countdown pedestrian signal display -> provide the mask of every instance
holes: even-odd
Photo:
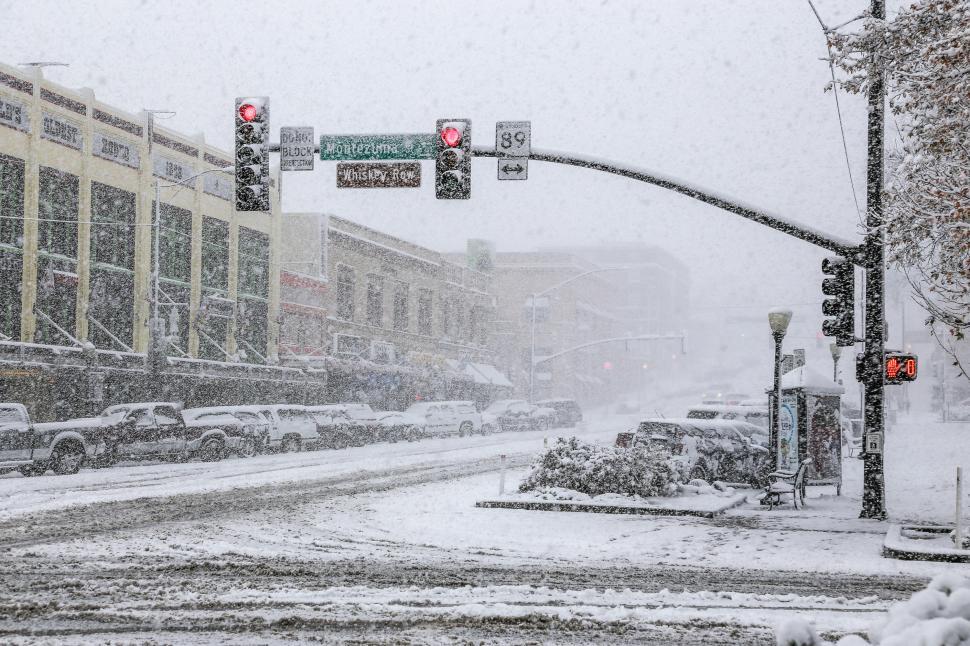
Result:
[[[887,353],[884,360],[884,384],[897,384],[915,381],[918,373],[918,359],[916,355],[909,354]]]

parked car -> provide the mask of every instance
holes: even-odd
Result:
[[[561,399],[549,399],[536,402],[536,406],[550,408],[555,411],[555,418],[554,425],[558,427],[575,427],[579,422],[583,420],[583,415],[581,409],[576,401],[571,399],[559,398]]]
[[[307,411],[311,414],[316,424],[318,433],[324,448],[341,449],[351,446],[360,446],[377,441],[382,428],[375,419],[368,416],[364,411],[357,409],[358,404],[332,404],[307,407]]]
[[[181,415],[187,426],[193,426],[198,424],[215,425],[227,430],[232,429],[231,435],[239,437],[238,441],[233,442],[229,449],[242,457],[252,457],[260,451],[260,447],[265,446],[269,433],[269,423],[256,411],[245,412],[237,410],[232,407],[202,407],[182,410]]]
[[[318,432],[317,423],[304,406],[291,404],[258,405],[258,410],[269,423],[270,427],[269,438],[266,447],[269,451],[288,452],[294,452],[318,448],[325,443]]]
[[[486,408],[485,412],[496,419],[501,431],[545,430],[553,426],[556,416],[556,411],[550,408],[533,405],[523,400],[513,400],[498,400]]]
[[[769,421],[767,405],[763,407],[748,405],[697,405],[691,407],[687,413],[687,418],[696,419],[712,419],[741,420],[760,427],[767,433],[769,426]]]
[[[86,461],[94,459],[104,451],[104,444],[100,441],[101,431],[99,418],[91,418],[90,423],[83,426],[65,426],[61,423],[33,424],[24,405],[16,403],[0,403],[0,473],[18,470],[25,476],[41,475],[49,469],[60,475],[76,473]]]
[[[769,454],[768,449],[746,436],[741,425],[752,427],[744,423],[725,420],[684,419],[650,419],[642,421],[636,430],[618,433],[615,444],[619,447],[629,448],[640,445],[657,443],[668,448],[685,478],[712,481],[742,482],[760,486],[762,482],[764,466]]]
[[[482,416],[476,409],[472,401],[426,401],[412,404],[405,412],[414,417],[426,420],[425,430],[429,434],[435,436],[457,435],[461,436],[470,435],[476,432],[483,432]]]
[[[209,461],[218,461],[229,453],[240,450],[244,435],[242,424],[230,415],[222,415],[215,419],[183,418],[180,405],[172,402],[146,402],[114,405],[105,409],[101,416],[102,439],[105,444],[105,460],[110,463],[121,460],[160,459],[183,459],[194,457]],[[83,423],[85,420],[69,420],[65,425]]]
[[[427,420],[405,412],[397,411],[375,411],[367,404],[353,403],[355,404],[344,404],[350,416],[357,421],[366,423],[372,429],[374,436],[374,441],[383,441],[396,442],[400,440],[409,440],[418,439],[427,435]]]
[[[231,407],[226,407],[232,414],[244,424],[244,429],[246,433],[252,436],[254,443],[253,449],[255,453],[260,454],[266,452],[269,443],[271,432],[271,423],[260,411],[257,406],[233,406]]]

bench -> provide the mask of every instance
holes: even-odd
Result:
[[[800,500],[804,508],[804,481],[808,466],[812,463],[812,458],[807,458],[801,461],[796,471],[777,471],[769,474],[769,483],[765,489],[761,502],[771,508],[776,504],[781,504],[782,496],[791,495],[794,508],[798,509]]]

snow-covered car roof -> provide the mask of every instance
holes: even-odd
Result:
[[[677,426],[685,430],[694,429],[709,429],[721,431],[736,431],[748,436],[755,434],[763,434],[763,429],[755,425],[739,420],[706,419],[686,418],[650,418],[641,421],[637,428],[641,428],[646,424],[669,425]]]
[[[688,411],[701,411],[708,412],[725,413],[729,412],[744,415],[761,412],[767,414],[767,406],[743,405],[707,404],[700,404],[689,407]]]

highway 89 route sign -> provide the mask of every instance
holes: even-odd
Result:
[[[528,176],[528,162],[531,151],[531,122],[527,121],[496,122],[496,130],[497,176],[499,180],[526,180]]]

